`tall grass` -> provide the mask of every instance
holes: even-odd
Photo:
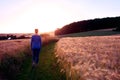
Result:
[[[64,75],[60,73],[60,69],[56,61],[56,59],[54,53],[54,46],[57,40],[56,38],[50,37],[42,37],[42,44],[43,42],[42,47],[43,45],[40,55],[40,61],[38,67],[34,69],[32,69],[32,61],[31,61],[32,59],[30,47],[30,40],[17,40],[5,41],[1,41],[2,46],[5,46],[1,48],[5,50],[1,50],[2,54],[3,52],[4,51],[4,55],[3,53],[1,59],[0,66],[0,74],[2,77],[2,79],[13,80],[65,80],[65,76]],[[22,42],[26,41],[25,42],[25,43]],[[8,42],[9,44],[9,45],[7,44]],[[9,48],[11,50],[8,50]],[[8,49],[6,50],[4,49]],[[0,78],[1,80],[1,76]]]
[[[4,58],[4,54],[7,55],[13,56],[17,56],[18,54],[23,52],[26,51],[27,51],[26,48],[27,47],[30,45],[30,39],[18,39],[16,40],[8,40],[0,41],[0,60],[1,60],[3,56]]]
[[[61,71],[66,73],[67,80],[119,80],[120,78],[120,44],[120,36],[104,36],[100,37],[96,36],[97,37],[83,37],[85,38],[79,37],[73,38],[67,37],[69,38],[64,38],[60,39],[60,40],[57,44],[55,48],[56,52],[57,53],[55,53],[58,60],[58,62],[62,68]]]
[[[4,77],[10,79],[14,79],[16,75],[17,72],[18,74],[21,70],[21,68],[22,62],[26,59],[25,57],[29,55],[30,55],[30,51],[29,44],[30,40],[28,39],[19,39],[15,40],[6,40],[0,41],[0,77],[1,75],[0,80],[2,76],[3,79]]]
[[[4,54],[1,60],[0,65],[0,70],[2,78],[5,79],[3,78],[10,80],[15,80],[17,75],[22,71],[22,67],[24,60],[25,62],[27,58],[30,57],[31,54],[30,53],[29,47],[28,47],[25,49],[26,50],[19,53],[18,52],[16,56],[13,56],[8,54]]]

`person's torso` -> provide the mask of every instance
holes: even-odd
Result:
[[[38,35],[33,35],[32,38],[32,49],[37,49],[41,48],[41,37]]]

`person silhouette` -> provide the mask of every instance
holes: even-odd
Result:
[[[32,57],[32,67],[36,67],[37,63],[38,65],[39,60],[39,56],[42,45],[41,37],[42,36],[38,35],[38,29],[35,29],[35,33],[36,34],[32,35],[31,39],[31,43]]]

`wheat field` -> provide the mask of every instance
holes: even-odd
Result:
[[[102,36],[100,37],[96,36],[94,37],[81,37],[71,38],[69,37],[60,39],[57,43],[55,49],[55,54],[58,61],[57,61],[61,67],[61,72],[65,72],[66,74],[67,80],[120,80],[120,36]]]
[[[25,50],[27,46],[30,45],[30,39],[19,39],[17,40],[6,40],[0,41],[0,60],[2,58],[4,54],[12,55],[16,55],[16,53],[20,53],[20,52],[24,51],[24,48]]]
[[[5,54],[12,55],[16,56],[18,52],[19,53],[25,51],[26,48],[31,46],[30,45],[31,40],[29,39],[17,39],[15,40],[1,40],[0,43],[0,59],[1,61],[2,57],[4,57]],[[46,45],[51,41],[57,41],[58,39],[54,37],[48,36],[43,36],[41,37],[42,39],[42,45]]]

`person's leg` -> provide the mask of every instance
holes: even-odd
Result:
[[[36,49],[35,60],[36,64],[38,64],[39,59],[40,49]]]
[[[34,48],[32,51],[32,66],[35,66],[35,54],[36,52]]]
[[[35,50],[33,48],[32,53],[32,63],[35,63]]]

